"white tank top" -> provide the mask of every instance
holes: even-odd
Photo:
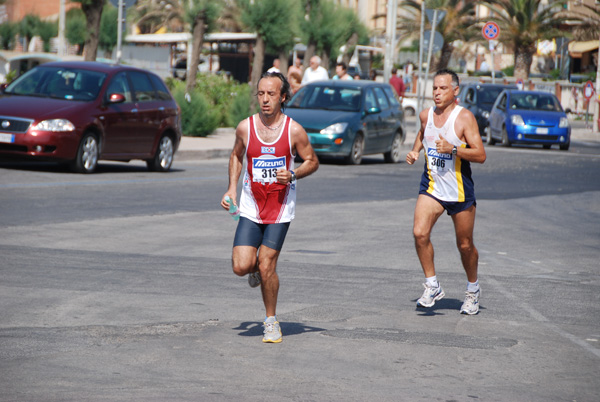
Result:
[[[451,202],[462,202],[474,199],[474,193],[469,162],[449,153],[437,153],[435,141],[441,136],[452,145],[465,148],[467,144],[458,138],[455,131],[455,122],[463,107],[456,105],[444,125],[440,127],[435,126],[433,117],[434,107],[430,108],[424,134],[423,143],[425,154],[425,170],[422,178],[421,189],[439,200]]]

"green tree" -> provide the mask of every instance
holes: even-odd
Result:
[[[82,54],[88,33],[85,15],[83,13],[81,9],[77,8],[73,8],[66,13],[65,36],[68,42],[72,45],[79,45],[78,54]]]
[[[14,44],[14,39],[17,33],[17,25],[8,21],[0,24],[0,48],[5,49],[3,50],[8,50],[12,48]]]
[[[252,1],[246,0],[238,0],[238,5],[242,11],[242,21],[247,29],[256,32],[257,38],[254,53],[250,85],[252,89],[256,88],[264,67],[264,58],[267,51],[278,54],[282,64],[280,67],[283,71],[287,70],[287,62],[289,51],[293,48],[296,31],[295,21],[297,21],[298,2],[294,0],[256,0]],[[253,96],[250,109],[255,110],[257,99]]]
[[[31,40],[37,33],[38,27],[41,22],[40,18],[36,15],[32,14],[27,14],[21,21],[18,26],[18,34],[26,40],[24,46],[24,50],[28,52],[28,47]]]
[[[185,12],[185,20],[190,25],[192,33],[192,49],[191,60],[188,60],[188,74],[186,78],[186,90],[190,93],[196,82],[197,71],[200,59],[200,55],[204,41],[204,35],[214,30],[216,26],[216,22],[221,8],[221,4],[210,0],[182,0]]]
[[[44,52],[50,52],[50,40],[58,35],[58,21],[51,22],[53,21],[40,21],[40,22],[37,28],[37,35],[39,35],[43,42]]]
[[[110,4],[107,4],[101,18],[99,41],[99,47],[104,50],[110,53],[117,44],[118,28],[118,9]]]
[[[515,78],[528,80],[533,57],[537,49],[537,41],[564,35],[564,31],[560,29],[561,25],[570,19],[564,11],[563,6],[567,0],[554,1],[546,5],[542,4],[542,0],[489,0],[481,4],[493,11],[501,30],[500,41],[513,49],[514,54]]]
[[[88,34],[85,41],[83,54],[84,54],[84,61],[93,61],[96,59],[99,42],[100,23],[105,1],[106,0],[71,0],[72,2],[81,3],[81,9],[85,16]]]
[[[481,31],[481,27],[476,26],[476,16],[475,9],[476,3],[472,1],[454,0],[430,0],[425,2],[428,9],[435,9],[445,11],[445,16],[441,21],[436,24],[436,32],[440,33],[444,40],[440,57],[434,69],[437,70],[447,68],[449,64],[451,57],[455,49],[454,42],[458,40],[465,42],[471,41],[479,36]],[[418,36],[420,31],[421,15],[421,2],[413,0],[405,0],[399,5],[408,12],[408,15],[399,19],[398,25],[398,29],[401,34],[410,37]],[[431,29],[431,25],[427,22],[425,29]]]

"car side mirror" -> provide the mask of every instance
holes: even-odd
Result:
[[[371,107],[373,108],[369,108],[366,112],[368,114],[376,114],[381,112],[381,109],[377,107]]]
[[[122,103],[125,101],[125,97],[123,94],[115,93],[114,93],[109,95],[108,102],[110,104],[115,104]]]

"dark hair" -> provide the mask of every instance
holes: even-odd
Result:
[[[280,72],[264,72],[260,78],[257,84],[257,91],[258,89],[258,85],[263,78],[277,78],[281,80],[280,99],[285,95],[285,99],[281,101],[281,104],[280,104],[282,111],[285,109],[285,104],[290,100],[292,95],[289,82]]]
[[[458,76],[454,71],[447,69],[443,69],[439,70],[435,73],[434,78],[438,76],[445,75],[450,75],[452,84],[455,87],[459,87],[459,80]]]
[[[344,71],[347,71],[347,67],[346,63],[342,61],[343,62],[339,62],[335,65],[338,66],[342,67]]]

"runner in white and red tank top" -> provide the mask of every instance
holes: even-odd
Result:
[[[229,164],[229,186],[221,201],[222,208],[229,209],[228,196],[237,206],[237,184],[243,169],[244,155],[246,155],[247,168],[244,173],[243,188],[240,203],[241,214],[235,236],[232,257],[233,272],[240,276],[249,275],[248,282],[253,287],[260,285],[266,313],[263,342],[277,343],[282,341],[281,329],[276,317],[276,308],[279,286],[279,281],[276,271],[277,262],[289,225],[295,214],[296,190],[296,180],[309,175],[317,170],[319,163],[305,131],[299,124],[283,114],[283,107],[290,98],[290,85],[281,73],[264,73],[258,83],[257,96],[261,112],[241,122],[236,129],[236,137]],[[303,161],[295,170],[293,163],[296,153]]]
[[[277,169],[293,170],[293,161],[295,157],[292,153],[289,127],[291,122],[290,118],[284,115],[279,128],[277,128],[278,136],[273,142],[265,142],[257,134],[257,123],[260,124],[260,118],[258,114],[248,118],[248,133],[246,153],[247,167],[244,175],[240,209],[241,216],[249,219],[257,223],[269,224],[290,222],[294,217],[296,196],[296,183],[282,184],[277,181]]]

